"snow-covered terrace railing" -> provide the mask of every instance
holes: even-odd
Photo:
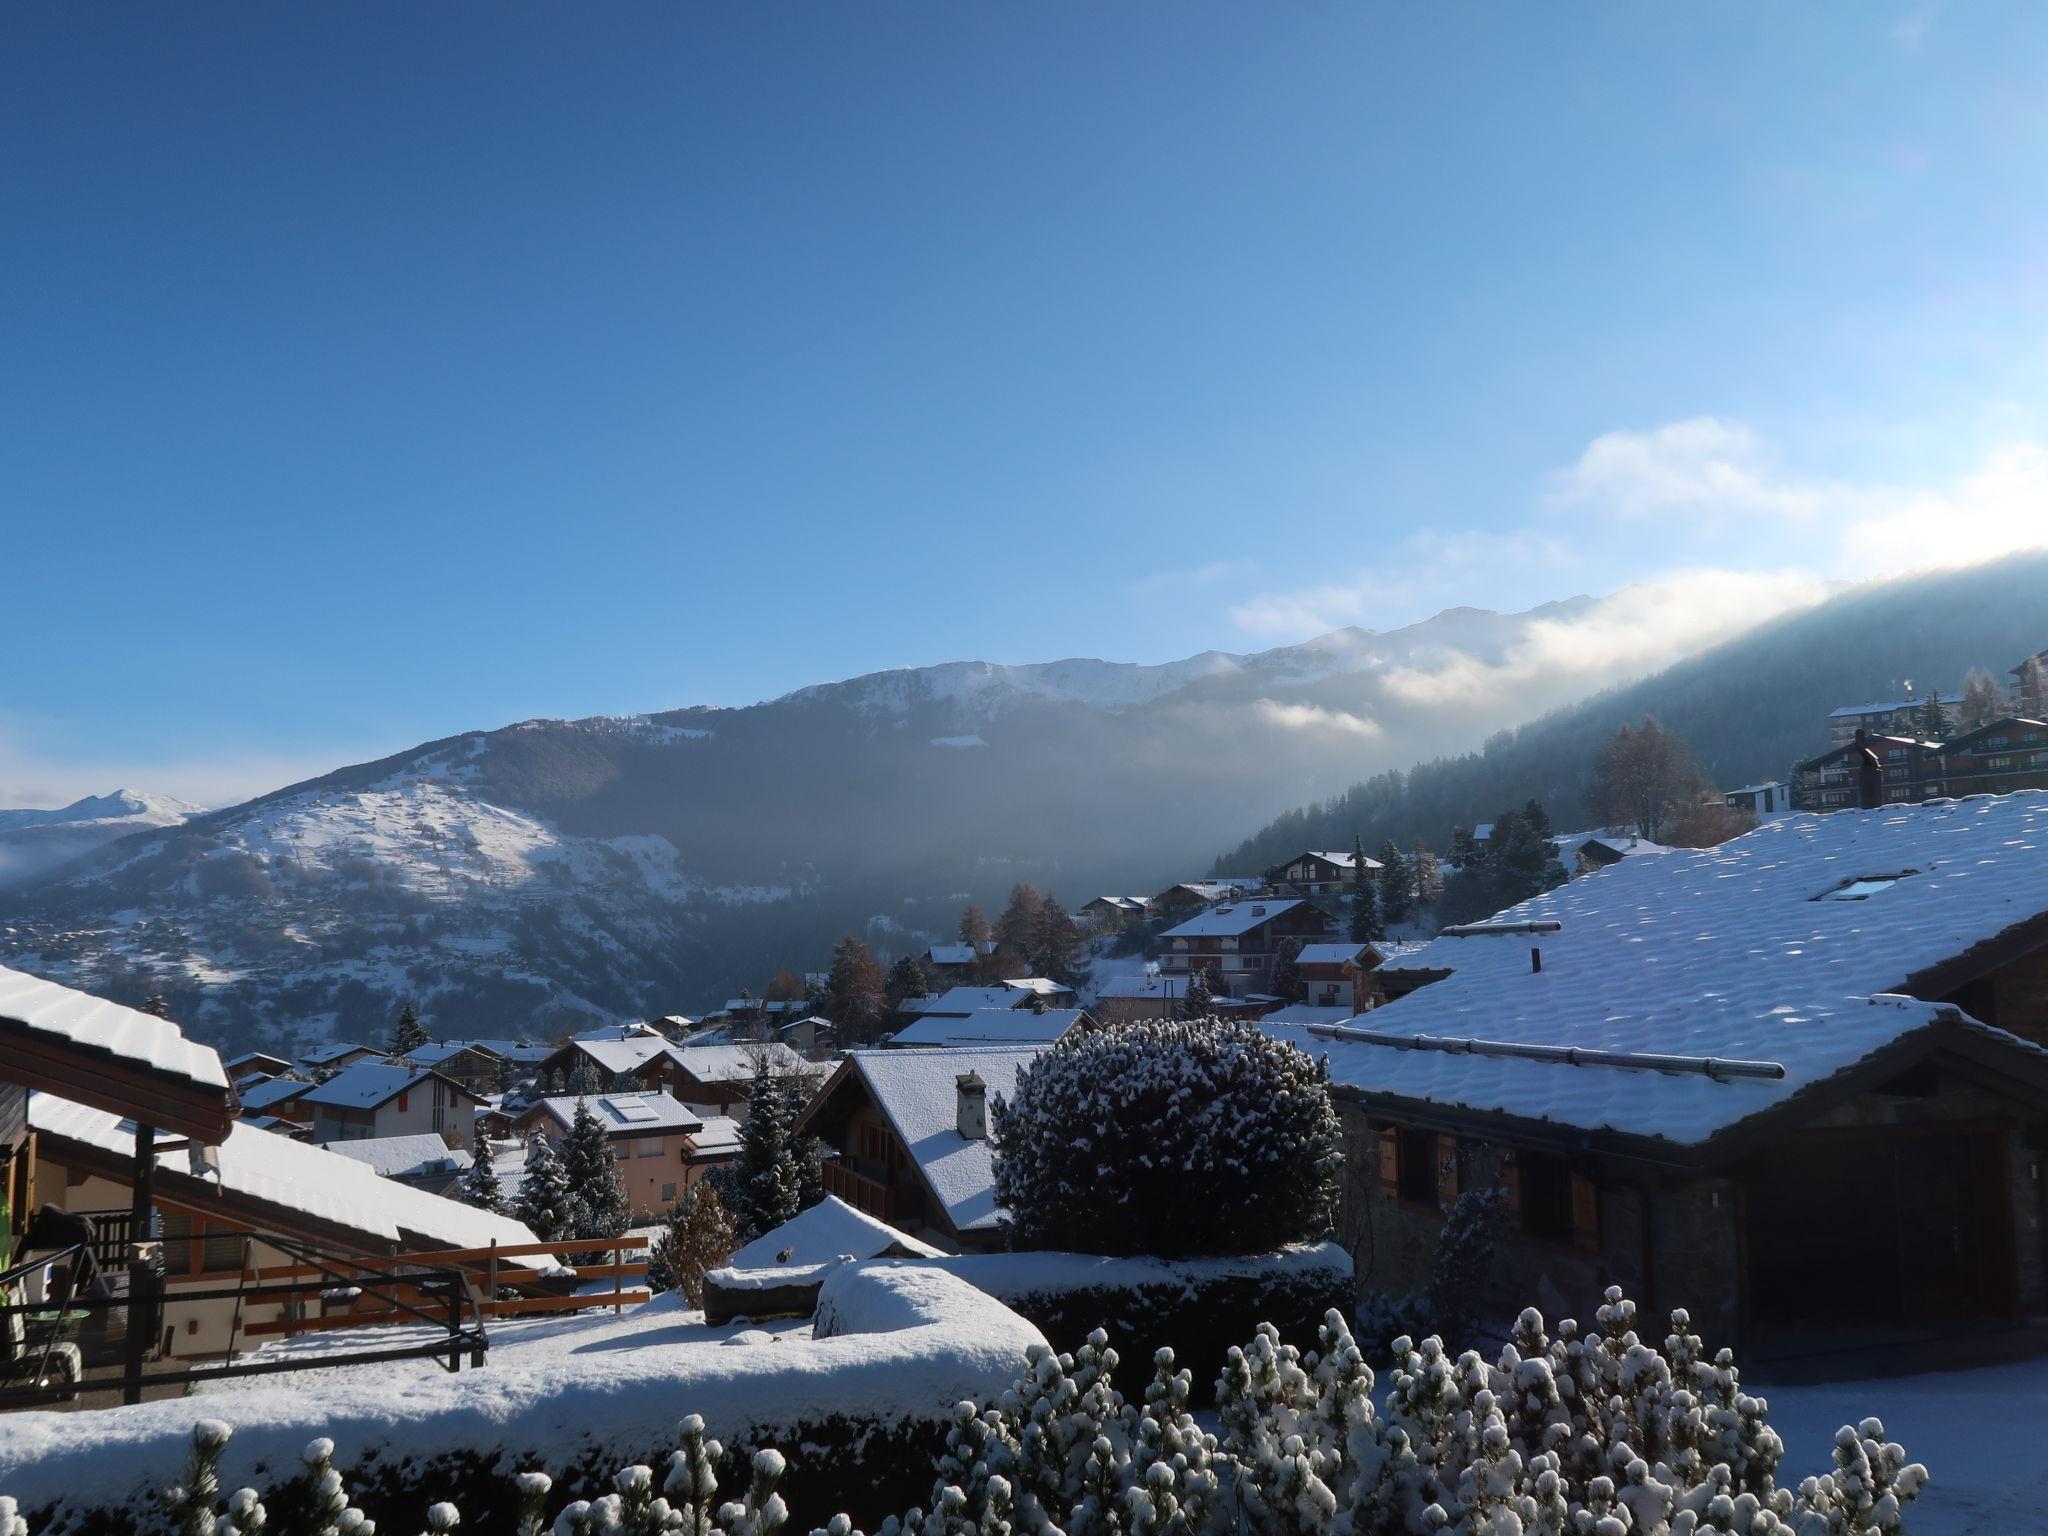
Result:
[[[1781,1080],[1787,1075],[1785,1066],[1778,1062],[1685,1055],[1594,1050],[1568,1046],[1391,1033],[1342,1025],[1311,1023],[1303,1026],[1308,1033],[1319,1037],[1412,1051],[1423,1050],[1539,1061],[1572,1066],[1615,1068],[1704,1076],[1720,1081],[1738,1078]]]

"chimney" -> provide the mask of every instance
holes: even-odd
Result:
[[[986,1083],[977,1072],[959,1074],[956,1080],[957,1092],[956,1126],[960,1135],[967,1140],[986,1140],[988,1135]]]

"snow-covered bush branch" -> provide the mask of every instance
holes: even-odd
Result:
[[[1128,1402],[1113,1383],[1118,1359],[1099,1331],[1071,1355],[1033,1345],[1022,1378],[993,1405],[958,1404],[927,1505],[883,1520],[876,1536],[1188,1536],[1226,1530],[1300,1536],[1892,1536],[1928,1478],[1873,1418],[1837,1433],[1833,1468],[1785,1488],[1776,1479],[1783,1446],[1725,1350],[1708,1359],[1681,1310],[1659,1350],[1638,1338],[1633,1304],[1611,1289],[1590,1334],[1566,1320],[1550,1335],[1539,1313],[1526,1311],[1495,1361],[1471,1351],[1451,1359],[1437,1339],[1399,1341],[1385,1401],[1340,1313],[1328,1313],[1314,1349],[1301,1352],[1269,1326],[1228,1355],[1216,1387],[1222,1437],[1207,1434],[1191,1416],[1192,1376],[1161,1349],[1141,1402]],[[789,1517],[777,1488],[787,1464],[772,1448],[754,1454],[742,1497],[719,1500],[719,1447],[690,1416],[661,1478],[644,1464],[622,1468],[605,1497],[571,1502],[546,1524],[550,1479],[537,1471],[517,1475],[518,1536],[776,1536]],[[189,1467],[162,1503],[178,1536],[372,1536],[374,1527],[351,1503],[324,1438],[306,1447],[305,1487],[279,1505],[301,1512],[292,1522],[270,1522],[257,1492],[245,1488],[220,1505],[220,1464],[229,1426],[206,1420],[194,1428]],[[427,1530],[446,1534],[461,1518],[450,1503],[426,1509]],[[12,1500],[0,1498],[0,1536],[29,1536]],[[860,1536],[849,1517],[839,1514],[812,1536]]]

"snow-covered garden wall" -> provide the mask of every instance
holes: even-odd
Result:
[[[666,1296],[613,1321],[593,1318],[504,1330],[485,1367],[451,1375],[422,1360],[261,1378],[181,1399],[89,1413],[16,1413],[0,1435],[0,1493],[16,1497],[38,1535],[132,1532],[153,1491],[177,1480],[196,1422],[216,1418],[234,1428],[224,1480],[281,1487],[300,1471],[302,1448],[316,1435],[333,1438],[354,1499],[386,1529],[417,1529],[421,1488],[458,1502],[470,1523],[509,1529],[515,1506],[514,1472],[544,1469],[562,1490],[588,1498],[608,1490],[620,1464],[665,1461],[684,1415],[699,1414],[727,1451],[722,1481],[744,1488],[750,1454],[759,1447],[803,1448],[782,1488],[797,1523],[840,1509],[909,1504],[925,1493],[955,1405],[963,1399],[992,1400],[1011,1385],[1040,1331],[988,1295],[945,1272],[885,1263],[841,1266],[825,1280],[815,1332],[746,1330],[720,1337]]]

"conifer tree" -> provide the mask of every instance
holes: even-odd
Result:
[[[408,998],[403,1005],[391,1038],[390,1054],[398,1059],[432,1042],[431,1037],[420,1021],[414,1003]]]
[[[1411,866],[1414,880],[1414,901],[1417,908],[1434,907],[1443,895],[1443,878],[1439,860],[1423,839],[1418,838],[1413,845]]]
[[[513,1214],[543,1241],[554,1241],[566,1235],[570,1214],[569,1193],[563,1166],[552,1145],[540,1131],[535,1130],[529,1138],[523,1176]]]
[[[1413,872],[1408,858],[1390,838],[1383,844],[1378,856],[1382,866],[1379,883],[1382,923],[1387,926],[1409,921],[1414,916],[1415,900]]]
[[[989,926],[983,912],[976,904],[970,903],[965,909],[959,921],[957,932],[961,943],[977,949],[989,937]]]
[[[1281,941],[1276,951],[1273,968],[1268,979],[1268,991],[1291,1002],[1301,1002],[1306,993],[1299,966],[1299,958],[1304,942],[1299,938],[1288,938]]]
[[[503,1213],[504,1203],[501,1185],[494,1166],[494,1155],[490,1140],[480,1130],[474,1138],[471,1165],[465,1170],[459,1185],[459,1198],[468,1205],[494,1213]]]
[[[1210,1016],[1214,1011],[1214,993],[1210,970],[1206,967],[1191,970],[1179,1011],[1181,1019],[1198,1020]]]
[[[1349,925],[1349,936],[1354,943],[1375,943],[1384,939],[1384,929],[1375,881],[1371,877],[1361,837],[1355,837],[1355,842]]]
[[[1029,967],[1035,964],[1040,915],[1045,900],[1032,885],[1020,882],[1013,887],[1008,904],[996,921],[995,938],[999,948],[1009,950]]]
[[[166,1000],[161,993],[151,993],[142,1005],[140,1011],[160,1019],[168,1020],[170,1016],[169,1008]]]
[[[804,1149],[799,1148],[792,1128],[801,1107],[791,1084],[772,1070],[765,1058],[757,1066],[741,1128],[739,1154],[726,1187],[731,1196],[731,1214],[743,1235],[749,1240],[793,1218],[804,1206],[805,1184]]]
[[[1953,732],[1953,722],[1936,689],[1929,689],[1916,715],[1916,728],[1924,741],[1946,742]]]
[[[574,1065],[563,1086],[563,1092],[581,1097],[605,1092],[606,1083],[594,1060],[589,1055],[579,1052]]]
[[[1077,984],[1086,968],[1082,956],[1083,941],[1079,929],[1065,909],[1054,896],[1048,894],[1039,907],[1033,949],[1034,973],[1066,986]]]
[[[884,995],[892,1008],[900,1005],[905,998],[926,996],[930,987],[922,967],[915,956],[903,955],[892,965]]]
[[[591,1112],[585,1099],[579,1096],[570,1130],[562,1146],[561,1165],[568,1193],[570,1236],[580,1239],[610,1238],[621,1234],[630,1222],[630,1210],[605,1129]]]
[[[875,1035],[885,1014],[885,977],[869,945],[849,934],[836,943],[827,986],[828,1009],[844,1041],[851,1044],[864,1043]]]

